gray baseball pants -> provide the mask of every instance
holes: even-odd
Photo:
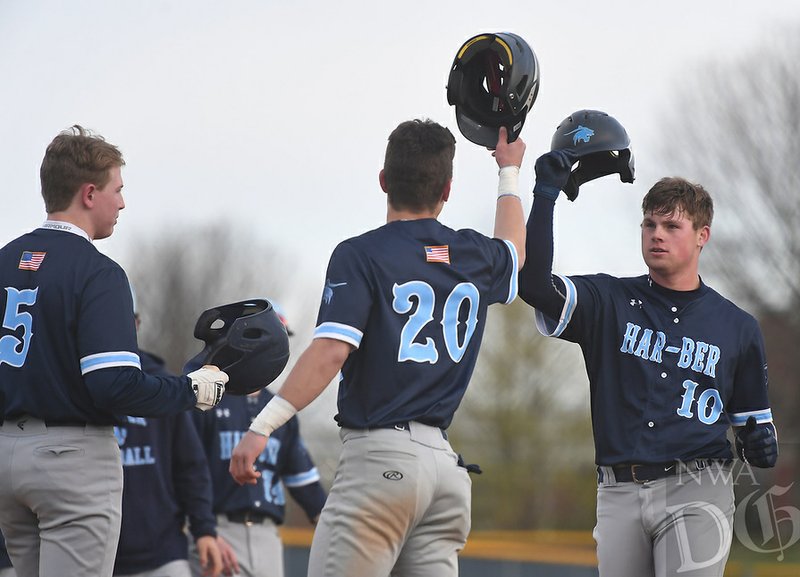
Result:
[[[734,498],[731,466],[715,462],[700,471],[689,465],[681,463],[677,475],[643,483],[627,482],[617,483],[610,467],[601,467],[603,481],[599,483],[597,497],[597,524],[593,532],[597,545],[600,577],[722,577],[731,546],[734,508]]]
[[[458,458],[440,429],[412,422],[405,427],[386,429],[360,430],[344,429],[340,431],[343,446],[333,484],[314,534],[310,556],[308,577],[454,577],[458,575],[457,553],[463,548],[470,530],[471,482],[466,469],[457,465]]]
[[[0,429],[0,524],[12,563],[19,577],[57,577],[85,575],[95,577],[110,577],[112,573],[121,526],[122,469],[118,445],[111,426],[46,426],[42,421],[28,417],[4,422]]]

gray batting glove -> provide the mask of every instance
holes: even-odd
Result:
[[[217,405],[222,399],[225,389],[225,385],[229,379],[228,375],[213,365],[206,365],[186,375],[191,379],[192,387],[197,399],[196,407],[202,411],[206,411]]]

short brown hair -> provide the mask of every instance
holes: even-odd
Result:
[[[645,196],[642,203],[643,214],[651,213],[665,215],[683,212],[692,222],[695,230],[711,225],[713,218],[713,201],[709,193],[700,185],[679,177],[664,177],[654,184]]]
[[[110,179],[109,169],[125,165],[120,149],[104,140],[103,136],[95,135],[77,124],[56,136],[48,146],[40,169],[41,189],[47,213],[59,212],[67,209],[82,184],[90,183],[102,189]]]
[[[428,119],[416,119],[401,123],[389,136],[384,165],[384,177],[389,203],[396,209],[419,210],[435,208],[440,199],[445,185],[452,179],[455,150],[455,139],[448,129]]]

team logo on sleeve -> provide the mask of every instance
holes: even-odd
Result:
[[[449,245],[441,245],[437,246],[425,246],[426,262],[434,262],[450,264]]]
[[[21,270],[37,271],[41,265],[46,255],[46,252],[23,251],[18,267]]]
[[[328,279],[325,286],[323,291],[323,295],[322,299],[325,304],[330,304],[334,293],[333,289],[337,287],[344,286],[348,283],[344,282],[338,283],[333,283]]]

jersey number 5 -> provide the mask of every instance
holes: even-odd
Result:
[[[440,355],[432,337],[427,337],[424,343],[414,342],[420,332],[429,322],[434,321],[436,298],[433,288],[423,281],[410,281],[400,285],[395,284],[393,288],[393,310],[400,314],[408,314],[413,308],[412,298],[417,301],[417,306],[403,327],[400,337],[400,345],[398,353],[398,362],[406,361],[436,363]],[[460,361],[466,350],[477,325],[477,318],[480,295],[477,288],[472,283],[461,283],[456,285],[445,300],[441,321],[444,343],[449,356],[456,364]],[[458,326],[459,322],[459,313],[465,300],[468,305],[467,310],[466,329],[463,339],[459,342]]]
[[[20,311],[21,305],[32,306],[36,301],[38,288],[18,290],[12,287],[6,287],[7,299],[2,326],[15,332],[19,327],[23,328],[22,340],[13,335],[5,335],[0,338],[0,364],[5,363],[14,367],[21,367],[24,363],[28,353],[32,331],[32,317],[30,313]]]

